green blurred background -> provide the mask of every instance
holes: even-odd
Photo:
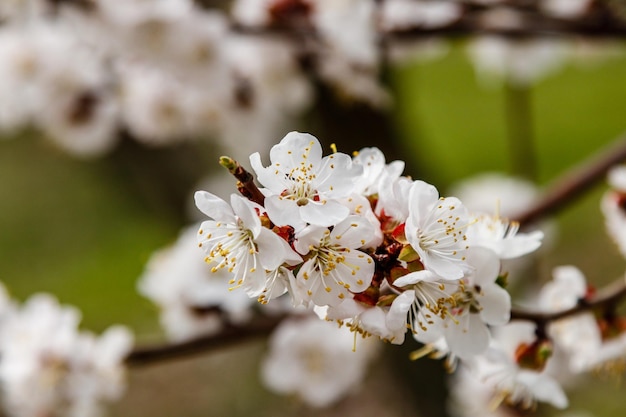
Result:
[[[96,160],[80,161],[54,148],[31,131],[0,143],[0,279],[18,300],[40,291],[55,293],[63,303],[77,305],[83,312],[83,327],[99,332],[112,323],[125,323],[135,330],[140,344],[164,340],[158,326],[156,309],[135,291],[136,281],[152,252],[174,240],[184,222],[184,200],[191,199],[194,175],[215,162],[219,154],[212,145],[180,145],[164,150],[139,149],[137,145],[122,144],[112,155]],[[415,384],[397,383],[399,367],[413,375],[432,371],[405,358],[406,350],[396,349],[399,360],[386,359],[372,370],[363,390],[328,411],[309,410],[294,399],[280,398],[264,391],[258,380],[258,361],[264,349],[263,340],[224,351],[212,352],[203,356],[129,371],[129,394],[110,411],[112,416],[155,417],[317,415],[415,415],[416,392],[429,382],[430,375],[415,380]],[[390,78],[396,103],[388,116],[396,137],[395,148],[409,163],[412,175],[432,183],[443,190],[457,180],[485,171],[509,171],[510,165],[506,135],[505,98],[502,88],[485,89],[477,84],[474,72],[458,44],[445,57],[428,63],[412,63],[392,68]],[[626,56],[590,66],[571,65],[532,88],[531,97],[539,184],[546,185],[560,173],[613,141],[626,128]],[[598,202],[604,187],[600,186],[558,216],[558,235],[555,247],[540,257],[537,280],[545,281],[555,265],[575,264],[598,286],[624,273],[624,261],[605,235]],[[626,405],[620,399],[623,391],[612,381],[593,380],[570,392],[573,411],[586,410],[599,416],[625,415]],[[373,137],[364,120],[362,131],[354,131],[367,145],[384,144],[389,138]],[[180,174],[189,155],[198,169]],[[312,129],[311,133],[329,142],[335,141]],[[332,132],[333,126],[325,126],[324,132]]]

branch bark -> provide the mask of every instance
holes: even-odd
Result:
[[[244,326],[228,326],[217,334],[199,337],[195,339],[188,341],[176,343],[170,343],[136,348],[127,356],[125,362],[130,367],[138,367],[171,360],[186,358],[256,338],[266,336],[274,330],[285,316],[278,316],[276,317],[264,317]]]
[[[568,171],[555,181],[544,193],[542,199],[516,219],[521,225],[528,225],[556,213],[580,197],[600,181],[604,179],[611,167],[626,160],[626,134],[622,134],[613,145]]]
[[[610,310],[616,307],[619,302],[626,296],[626,279],[622,278],[617,280],[596,295],[588,299],[581,299],[577,305],[568,309],[555,312],[540,312],[521,309],[512,309],[511,314],[511,320],[521,320],[534,322],[540,327],[552,322],[568,317],[587,312],[601,309]]]

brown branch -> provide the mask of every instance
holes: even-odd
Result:
[[[623,278],[617,280],[593,297],[581,299],[577,305],[568,309],[555,312],[540,312],[521,309],[512,309],[511,314],[511,320],[517,320],[530,321],[536,323],[538,327],[545,327],[548,323],[568,317],[587,312],[597,310],[604,309],[605,311],[613,309],[626,295],[626,280]]]
[[[615,165],[626,160],[626,134],[622,134],[613,145],[568,171],[555,181],[544,193],[542,199],[516,219],[520,224],[525,225],[533,223],[557,212],[580,197],[597,183],[605,178],[606,173]]]
[[[228,169],[231,174],[238,180],[237,188],[243,196],[256,203],[263,206],[265,197],[261,192],[254,182],[254,177],[247,171],[236,161],[230,157],[222,156],[219,161],[220,165]]]
[[[284,317],[280,316],[278,317],[264,317],[244,326],[236,326],[230,325],[217,334],[200,337],[189,341],[136,348],[126,357],[125,361],[128,366],[134,367],[153,364],[175,359],[186,358],[206,352],[256,338],[266,336],[275,329]]]

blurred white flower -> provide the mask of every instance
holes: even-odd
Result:
[[[616,244],[622,256],[626,257],[626,166],[617,166],[610,171],[608,175],[608,181],[611,189],[604,194],[601,201],[601,208],[605,218],[605,225],[608,234]]]
[[[103,402],[116,400],[122,395],[124,388],[124,370],[122,362],[132,347],[133,337],[129,330],[121,326],[111,327],[98,338],[92,334],[78,331],[80,315],[77,309],[62,306],[51,296],[40,294],[31,297],[1,328],[0,349],[2,357],[0,364],[0,380],[2,384],[5,404],[10,415],[18,417],[34,417],[64,415],[74,417],[95,417],[100,415],[100,408]]]
[[[382,5],[380,26],[384,30],[402,30],[418,28],[435,28],[445,26],[452,23],[461,16],[462,8],[460,4],[453,1],[432,1],[398,0],[386,0]]]
[[[602,336],[597,322],[593,313],[584,313],[575,316],[562,319],[550,324],[548,331],[554,342],[562,351],[568,355],[569,366],[572,372],[578,373],[588,367],[590,362],[594,362],[602,343]],[[589,290],[584,276],[580,270],[573,266],[560,266],[553,270],[553,279],[544,285],[539,295],[539,307],[545,311],[563,311],[578,305],[580,301],[585,299]]]
[[[337,402],[350,393],[356,390],[365,376],[369,363],[376,352],[377,341],[370,339],[355,339],[352,333],[346,328],[340,328],[335,324],[320,320],[315,316],[295,318],[285,321],[275,330],[270,339],[270,350],[262,365],[262,381],[268,389],[281,394],[295,394],[307,404],[316,407],[325,407]]]
[[[471,212],[477,214],[496,214],[505,218],[514,219],[536,202],[539,196],[539,188],[531,182],[520,178],[508,176],[501,173],[487,172],[465,179],[453,185],[449,190],[449,194],[458,197]]]
[[[508,40],[497,37],[488,37],[484,36],[473,40],[468,47],[469,56],[475,67],[479,80],[488,85],[499,80],[504,80],[518,86],[526,86],[531,85],[562,67],[567,56],[566,45],[560,41],[548,39],[518,40]]]
[[[476,356],[471,361],[469,368],[474,375],[490,387],[497,405],[503,401],[507,403],[524,409],[532,407],[538,402],[547,402],[557,408],[564,409],[568,404],[567,398],[558,381],[539,365],[535,365],[538,369],[529,368],[519,363],[525,360],[535,360],[546,361],[545,355],[550,353],[542,353],[542,346],[535,346],[536,338],[534,332],[535,324],[522,322],[514,322],[494,329],[492,333],[492,344],[485,354]],[[531,358],[522,358],[523,354],[528,354]]]
[[[540,7],[545,13],[558,18],[567,19],[574,19],[579,17],[585,12],[586,12],[594,0],[546,0],[539,3]]]
[[[473,219],[470,224],[467,231],[467,237],[472,246],[489,248],[492,251],[501,259],[508,259],[517,258],[535,251],[540,247],[543,237],[543,231],[536,231],[529,233],[518,233],[519,225],[517,222],[511,222],[505,219],[494,216],[481,215]]]
[[[177,240],[172,246],[158,251],[151,257],[138,283],[138,291],[160,307],[160,321],[168,336],[174,340],[185,340],[196,336],[217,333],[227,323],[241,324],[250,319],[252,313],[251,306],[254,301],[243,292],[231,292],[229,281],[233,275],[222,269],[211,274],[211,266],[203,262],[203,254],[197,243],[197,225],[183,230]]]

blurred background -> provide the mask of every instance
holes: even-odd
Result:
[[[178,142],[164,147],[151,147],[123,138],[110,152],[96,158],[78,159],[45,140],[37,129],[6,133],[0,144],[0,277],[14,297],[21,300],[36,292],[52,292],[63,303],[81,308],[84,328],[99,332],[112,323],[125,323],[135,331],[140,346],[166,341],[158,322],[158,308],[137,293],[137,281],[153,252],[173,242],[183,226],[198,218],[192,203],[193,192],[206,184],[206,176],[221,169],[216,162],[224,147],[213,141]],[[445,194],[458,181],[489,171],[530,177],[541,187],[547,186],[555,177],[614,141],[626,128],[626,57],[623,44],[611,45],[606,58],[583,52],[563,63],[560,69],[526,86],[518,87],[509,83],[484,83],[468,57],[468,41],[452,40],[430,59],[409,59],[389,65],[383,73],[393,104],[383,109],[338,99],[327,88],[319,84],[315,101],[304,114],[285,123],[284,131],[273,138],[276,144],[288,130],[306,131],[320,138],[328,154],[330,142],[348,153],[366,146],[379,146],[392,159],[406,160],[405,174],[435,184]],[[280,397],[265,390],[260,383],[258,365],[267,341],[258,340],[197,356],[129,369],[129,388],[125,397],[111,408],[110,415],[140,417],[255,416],[443,415],[444,379],[442,365],[435,360],[408,361],[408,353],[418,346],[411,339],[405,347],[387,346],[382,360],[369,370],[365,384],[340,403],[325,410],[310,409],[296,399]],[[606,235],[598,203],[605,186],[601,184],[556,217],[555,233],[549,246],[538,255],[532,275],[521,278],[539,284],[548,280],[555,265],[576,264],[598,288],[624,273],[624,260]],[[618,416],[626,412],[619,384],[612,380],[590,378],[567,390],[571,401],[570,416]],[[510,138],[517,122],[531,133],[531,158],[525,161],[512,154]],[[246,149],[254,149],[255,131],[252,125],[232,141],[247,142]],[[521,122],[507,112],[519,105],[515,114],[526,113]],[[565,415],[543,406],[542,415]],[[606,46],[585,45],[587,52]],[[268,148],[257,149],[266,156]]]

